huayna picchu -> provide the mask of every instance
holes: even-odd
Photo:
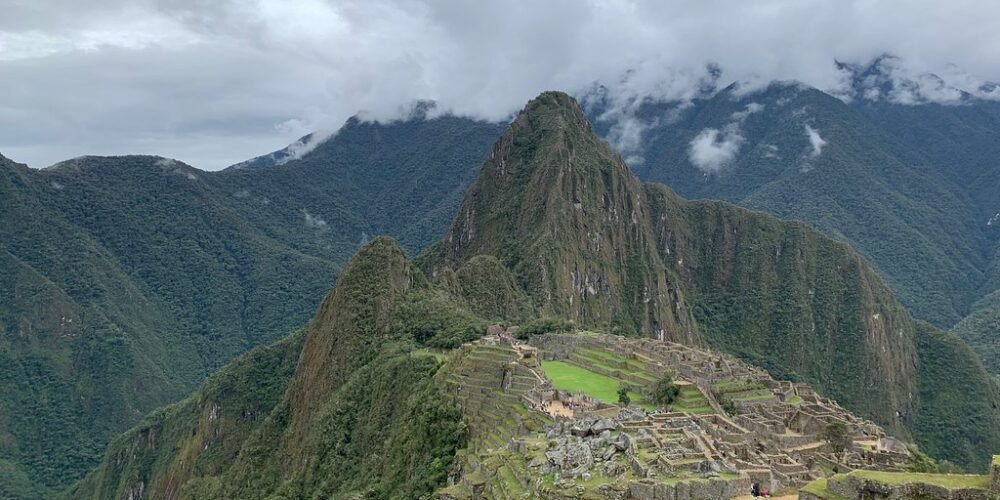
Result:
[[[945,460],[973,472],[983,472],[1000,448],[1000,394],[976,357],[959,340],[911,317],[857,252],[805,226],[719,202],[683,200],[665,186],[640,183],[608,145],[595,136],[575,100],[563,93],[547,92],[528,103],[495,144],[445,238],[412,261],[388,238],[373,239],[350,260],[305,332],[243,356],[209,379],[192,397],[156,412],[113,442],[100,465],[66,493],[67,498],[725,498],[750,494],[751,488],[822,498],[871,497],[873,491],[930,491],[953,498],[997,498],[1000,477],[939,475]]]

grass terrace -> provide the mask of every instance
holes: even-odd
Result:
[[[690,385],[681,386],[679,397],[672,405],[673,410],[691,414],[702,414],[715,413],[707,399],[697,386]]]
[[[618,397],[617,392],[622,381],[580,367],[570,363],[559,361],[544,361],[541,368],[552,382],[553,386],[557,389],[574,393],[581,393],[599,401],[612,404],[617,403]],[[652,409],[653,405],[645,401],[645,396],[631,391],[629,395],[633,402],[647,409]]]
[[[988,489],[990,485],[990,477],[986,475],[935,474],[925,473],[904,473],[863,470],[856,470],[847,475],[893,485],[899,485],[917,483],[932,484],[950,489],[971,488],[977,488]]]
[[[828,480],[827,478],[822,478],[808,484],[800,490],[803,492],[808,493],[820,498],[828,500],[850,500],[846,498],[826,491]]]

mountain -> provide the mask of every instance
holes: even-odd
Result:
[[[408,251],[417,252],[433,241],[450,220],[468,186],[475,178],[475,166],[481,162],[495,137],[501,133],[504,125],[450,116],[420,119],[383,124],[351,118],[334,136],[320,142],[300,158],[283,164],[254,169],[232,167],[216,174],[232,193],[251,203],[254,211],[265,211],[266,223],[277,223],[274,231],[299,226],[305,221],[321,233],[331,233],[337,236],[285,232],[279,237],[293,241],[299,248],[315,248],[314,252],[336,252],[342,262],[366,239],[382,234],[392,234]]]
[[[533,100],[497,142],[444,241],[429,250],[422,264],[430,275],[480,254],[490,254],[506,265],[544,313],[616,331],[639,332],[688,343],[704,343],[740,356],[783,377],[806,381],[851,409],[893,429],[911,431],[932,452],[963,463],[985,460],[971,444],[956,446],[920,432],[948,418],[938,414],[933,423],[922,416],[945,408],[936,392],[953,393],[922,368],[927,357],[967,358],[980,399],[963,399],[960,415],[989,415],[983,423],[996,421],[996,389],[962,343],[914,321],[863,259],[846,245],[832,242],[802,224],[788,223],[718,202],[687,202],[662,185],[641,185],[606,144],[597,139],[573,99],[554,92]],[[955,442],[978,442],[981,436],[974,431]],[[997,433],[983,429],[992,441]]]
[[[189,394],[203,379],[246,350],[271,342],[304,325],[350,255],[371,235],[392,234],[417,252],[436,230],[445,227],[474,173],[464,165],[477,165],[500,129],[498,125],[447,117],[382,124],[352,120],[337,134],[296,160],[256,170],[201,171],[174,160],[152,156],[81,157],[38,171],[0,157],[0,292],[0,471],[0,497],[38,498],[65,487],[95,465],[110,439],[152,410]]]
[[[737,84],[685,104],[643,101],[631,116],[623,116],[604,89],[589,95],[586,102],[599,134],[625,146],[634,172],[644,180],[666,183],[684,197],[724,200],[785,218],[805,221],[833,238],[848,242],[870,260],[907,308],[917,317],[947,329],[977,310],[974,305],[997,288],[998,225],[990,222],[1000,210],[1000,165],[997,161],[1000,103],[949,87],[933,74],[908,78],[892,68],[891,59],[879,60],[865,67],[845,67],[852,83],[849,94],[836,97],[799,84],[774,83],[759,91],[743,91]],[[999,338],[995,329],[982,335]]]
[[[180,398],[228,360],[257,344],[284,334],[306,321],[309,305],[334,280],[336,265],[328,260],[304,255],[254,230],[228,202],[231,198],[187,166],[155,157],[82,158],[40,172],[3,160],[2,175],[4,293],[2,324],[0,426],[5,437],[0,457],[20,469],[29,480],[42,488],[57,488],[92,467],[111,437],[153,409]],[[312,283],[294,278],[303,274],[317,278]]]
[[[684,197],[722,199],[784,218],[801,219],[833,237],[850,243],[872,261],[903,301],[919,317],[946,328],[962,318],[979,295],[988,258],[984,251],[988,246],[981,214],[962,186],[929,159],[891,137],[852,106],[813,88],[775,84],[761,92],[743,95],[733,86],[677,114],[668,104],[649,103],[640,113],[644,122],[662,121],[644,134],[641,164],[633,167],[644,180],[666,183]],[[677,115],[672,123],[661,118]]]
[[[401,307],[412,290],[428,286],[398,245],[381,237],[366,245],[352,258],[305,333],[248,354],[209,381],[195,396],[157,413],[114,442],[102,465],[68,493],[70,498],[105,498],[131,495],[135,498],[262,498],[268,495],[342,497],[352,493],[381,497],[416,498],[431,491],[443,481],[460,441],[460,413],[454,404],[440,395],[432,379],[439,365],[435,357],[413,355],[407,339],[395,328]]]
[[[155,414],[114,442],[100,465],[67,493],[71,498],[142,497],[172,498],[361,497],[418,498],[429,494],[475,461],[466,439],[480,440],[483,424],[503,436],[522,428],[536,433],[546,420],[533,414],[516,395],[493,395],[481,407],[459,406],[450,387],[483,395],[545,377],[517,371],[504,349],[471,352],[460,345],[483,335],[488,320],[521,324],[525,335],[575,327],[640,336],[655,336],[733,353],[778,375],[808,384],[901,437],[911,437],[933,456],[978,469],[1000,445],[1000,394],[970,350],[954,337],[911,317],[860,255],[801,223],[787,222],[721,202],[685,201],[663,185],[639,183],[609,146],[596,137],[575,101],[564,93],[548,92],[531,101],[495,144],[445,237],[411,264],[400,247],[384,237],[367,244],[351,259],[304,334],[247,355],[210,380],[191,398]],[[577,361],[597,371],[617,353]],[[302,346],[292,373],[289,359],[300,341]],[[499,451],[505,437],[489,447]],[[259,376],[272,383],[257,387]]]
[[[1000,289],[986,296],[975,304],[972,312],[952,328],[953,333],[963,340],[976,352],[980,355],[985,368],[995,375],[1000,373]]]

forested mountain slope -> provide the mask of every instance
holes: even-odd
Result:
[[[37,171],[0,157],[0,298],[0,468],[0,496],[36,498],[70,483],[95,464],[109,439],[153,409],[187,394],[212,372],[248,349],[271,341],[306,323],[347,258],[371,235],[386,233],[399,237],[414,253],[450,218],[474,172],[464,166],[479,164],[499,126],[444,117],[382,125],[351,120],[340,132],[300,159],[258,171],[203,172],[174,160],[150,156],[82,157]]]

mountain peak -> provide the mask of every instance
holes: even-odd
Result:
[[[351,373],[374,357],[383,343],[391,337],[390,320],[394,310],[411,285],[412,278],[410,264],[403,249],[390,238],[379,236],[361,248],[345,266],[335,285],[321,305],[313,322],[309,327],[297,376],[301,381],[295,393],[297,407],[314,407],[331,386],[336,387]]]
[[[608,144],[596,136],[577,101],[563,92],[546,92],[529,102],[493,147],[442,246],[444,262],[458,266],[478,255],[493,255],[509,267],[543,313],[575,320],[586,325],[620,327],[623,332],[645,333],[662,337],[665,333],[690,340],[688,330],[680,325],[690,323],[682,307],[676,314],[667,298],[670,285],[658,256],[641,185],[631,174],[623,160]],[[645,295],[649,300],[634,308],[633,303]]]
[[[575,98],[561,91],[546,91],[530,101],[514,120],[512,126],[518,134],[528,132],[539,133],[559,131],[576,131],[586,133],[592,133],[591,127],[581,107]]]

